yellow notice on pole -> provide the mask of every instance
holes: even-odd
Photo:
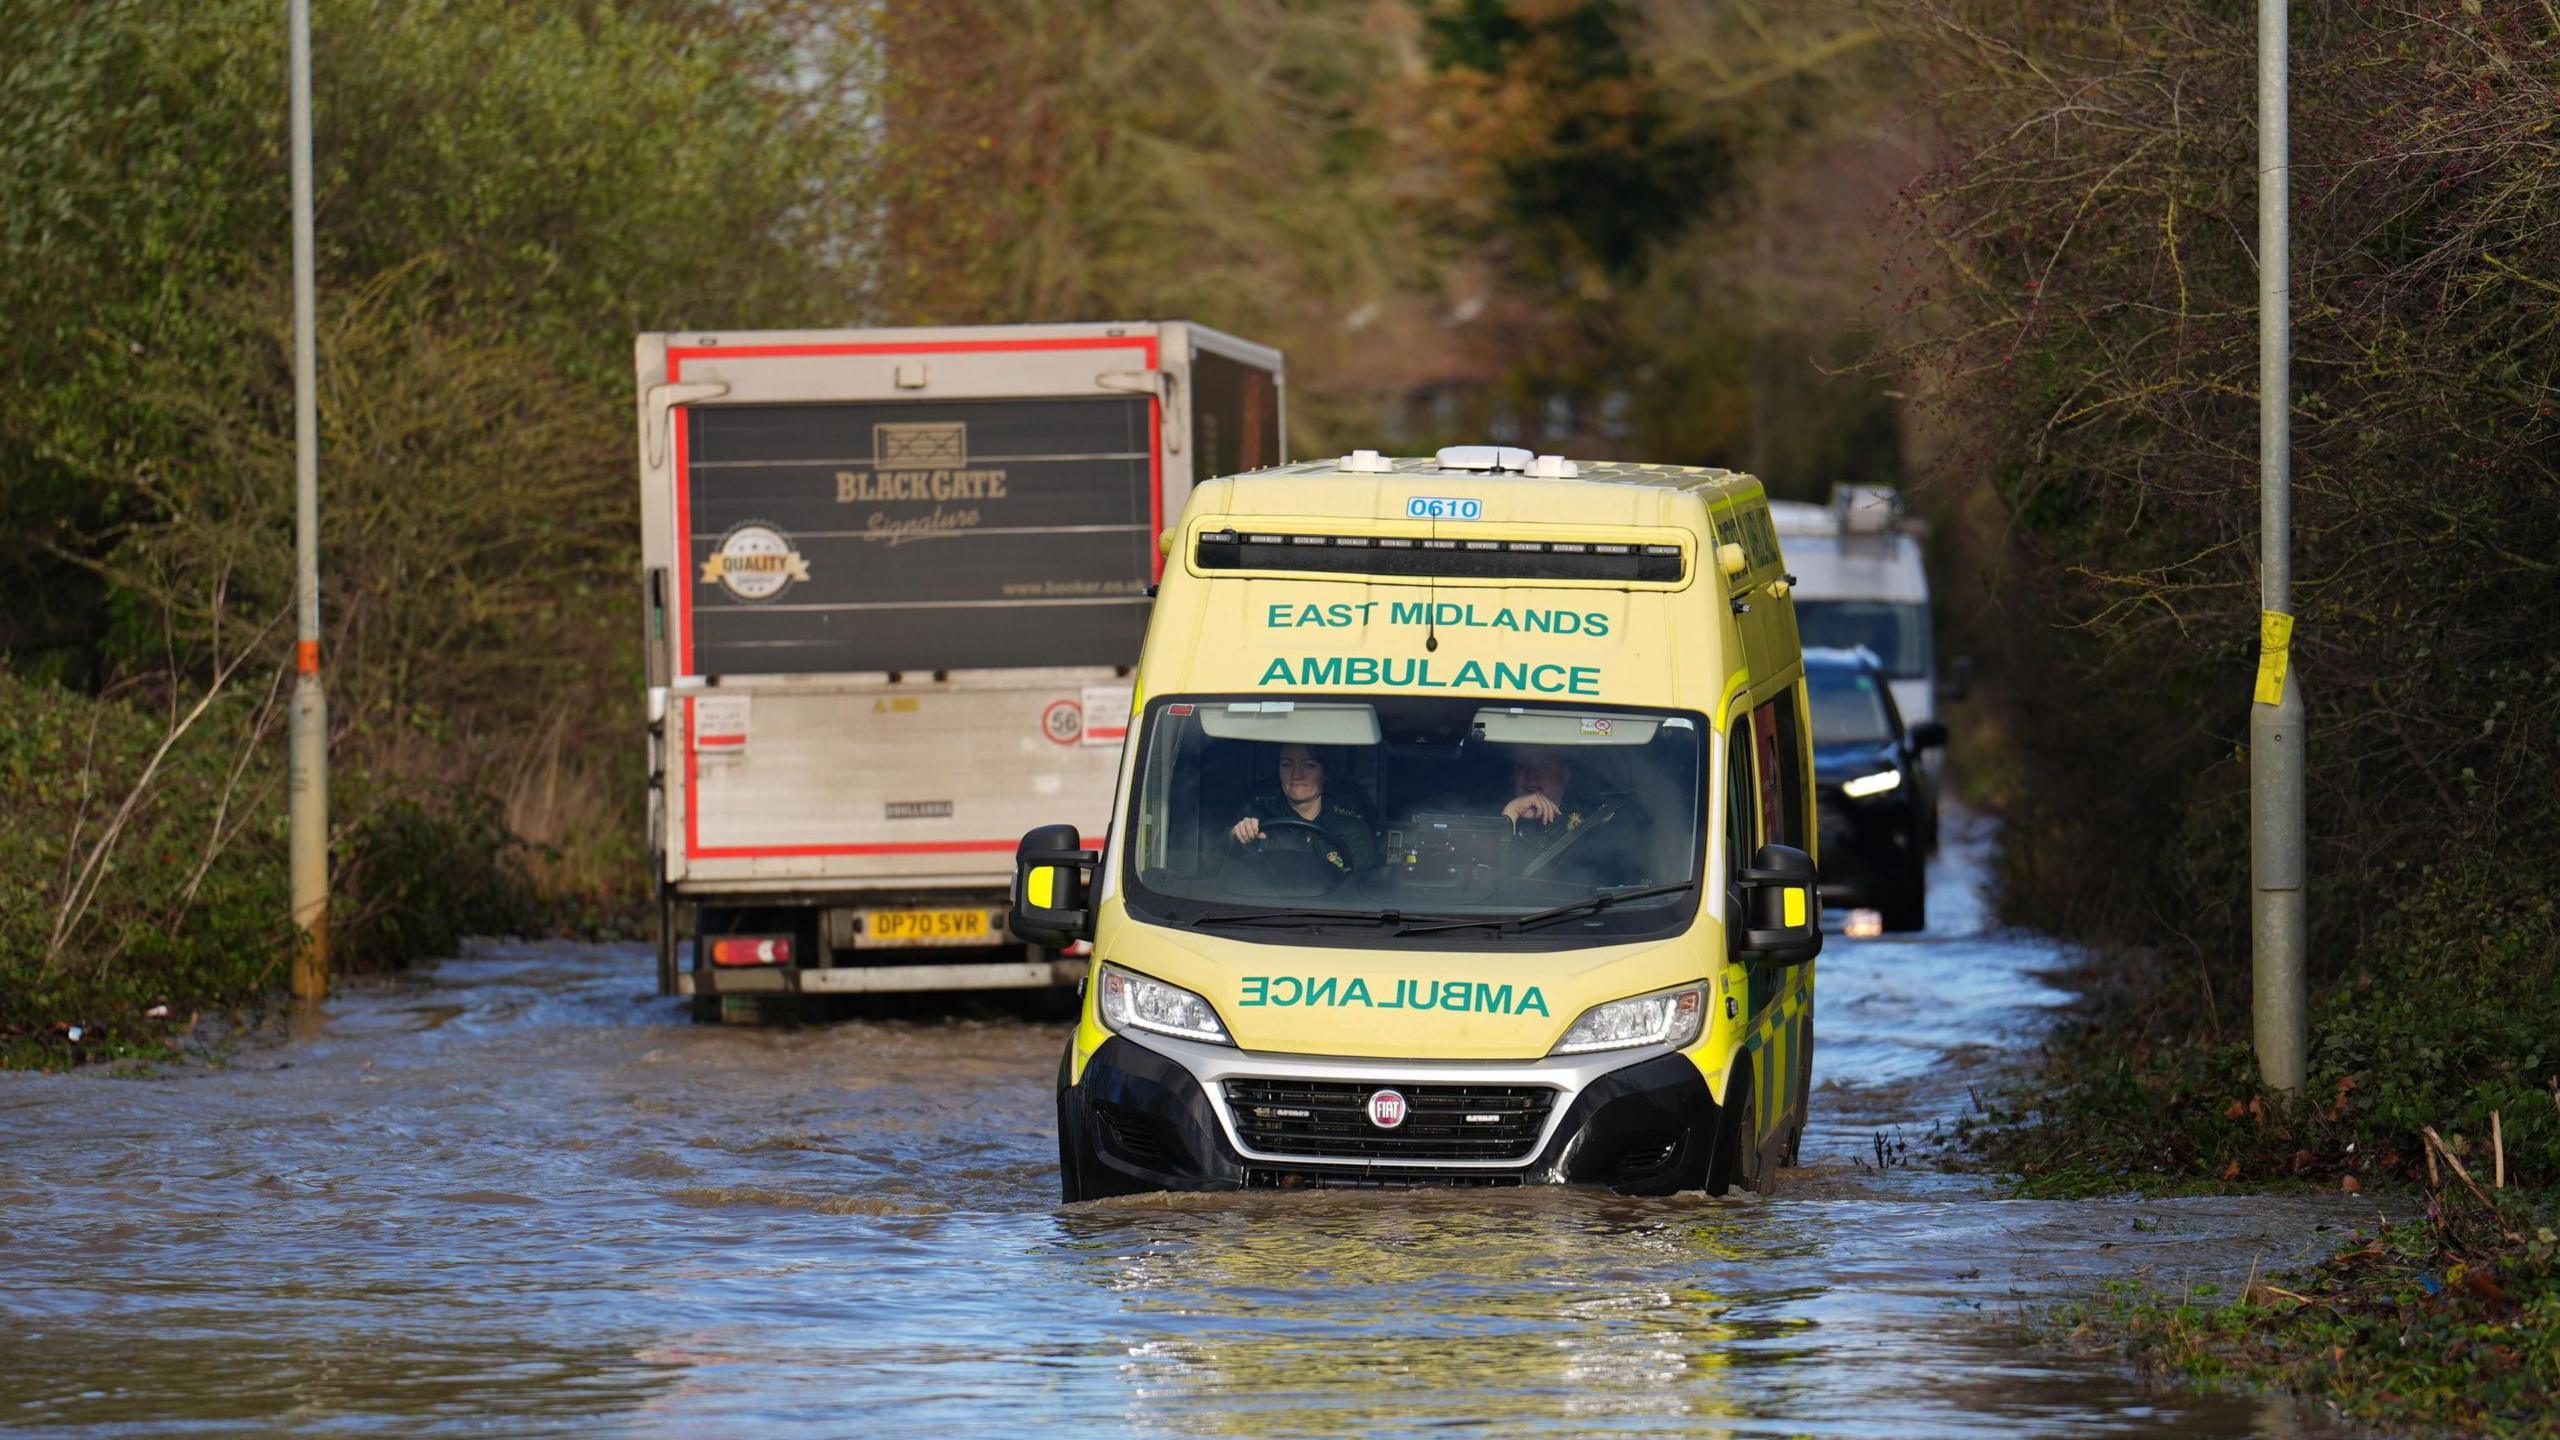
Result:
[[[2261,611],[2261,652],[2257,672],[2254,697],[2255,703],[2272,706],[2280,703],[2289,663],[2289,645],[2295,617],[2282,612]]]

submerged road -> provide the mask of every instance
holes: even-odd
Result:
[[[1064,1027],[1018,1021],[857,1022],[795,1030],[695,1028],[649,988],[643,949],[513,944],[341,997],[290,1041],[161,1078],[0,1075],[0,1428],[89,1433],[435,1433],[1245,1435],[2277,1436],[2324,1432],[2288,1403],[2146,1387],[2109,1360],[2036,1345],[2029,1308],[2127,1275],[2236,1289],[2251,1267],[2299,1259],[2373,1211],[2351,1198],[2011,1201],[1982,1179],[1877,1159],[1950,1117],[2063,999],[2035,977],[2062,960],[2049,941],[1989,932],[1974,898],[1985,839],[1957,826],[1934,875],[1932,934],[1831,944],[1820,963],[1816,1110],[1804,1157],[1775,1198],[1629,1200],[1588,1192],[1302,1193],[1136,1199],[1058,1208],[1049,1098]]]

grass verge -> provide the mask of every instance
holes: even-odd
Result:
[[[2357,1239],[2299,1277],[2253,1281],[2239,1297],[2124,1286],[2068,1317],[2084,1331],[2118,1340],[2137,1364],[2202,1380],[2281,1386],[2359,1420],[2413,1432],[2560,1438],[2560,1001],[2551,973],[2560,938],[2551,881],[2503,874],[2487,859],[2395,878],[2409,896],[2313,997],[2310,1081],[2297,1097],[2278,1096],[2259,1085],[2244,1020],[2225,1015],[2214,995],[2246,995],[2245,980],[2148,954],[2110,953],[2073,976],[2087,1003],[2049,1042],[2041,1066],[1955,1136],[1976,1159],[2014,1172],[2027,1193],[2191,1192],[2300,1187],[2408,1192],[2425,1217]]]
[[[2116,1342],[2143,1368],[2205,1383],[2279,1386],[2327,1405],[2352,1420],[2414,1432],[2506,1437],[2560,1436],[2552,1398],[2560,1382],[2560,1265],[2554,1265],[2559,1216],[2547,1201],[2456,1186],[2429,1195],[2425,1218],[2360,1235],[2303,1275],[2280,1284],[2254,1277],[2235,1300],[2204,1286],[2183,1295],[2168,1295],[2137,1282],[2117,1282],[2101,1300],[2065,1315],[2079,1334]]]

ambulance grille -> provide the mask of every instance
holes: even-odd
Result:
[[[1244,1147],[1261,1154],[1423,1162],[1456,1160],[1517,1161],[1531,1158],[1558,1092],[1545,1086],[1403,1084],[1282,1079],[1231,1079],[1224,1082],[1226,1097]],[[1391,1129],[1374,1126],[1368,1116],[1369,1097],[1385,1088],[1405,1096],[1409,1113],[1401,1125]]]
[[[1383,1167],[1319,1167],[1255,1166],[1245,1170],[1245,1186],[1249,1189],[1405,1189],[1423,1187],[1478,1188],[1517,1188],[1524,1184],[1523,1172],[1507,1170],[1481,1170],[1415,1166]]]

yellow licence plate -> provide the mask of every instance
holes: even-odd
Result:
[[[876,910],[868,912],[866,931],[870,943],[883,945],[982,942],[993,938],[988,911],[982,909],[923,909],[915,910]]]

